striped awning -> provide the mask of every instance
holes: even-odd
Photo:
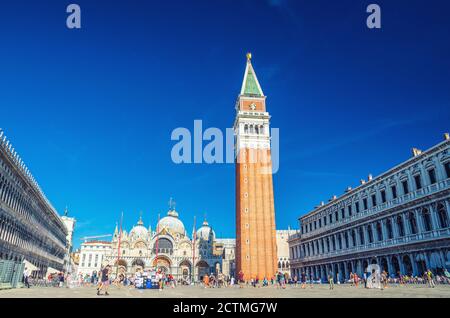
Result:
[[[25,259],[23,262],[25,264],[25,268],[29,270],[30,271],[36,271],[40,269],[33,264]]]

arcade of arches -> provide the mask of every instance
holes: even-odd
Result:
[[[353,259],[311,266],[295,269],[293,274],[299,277],[303,271],[309,278],[311,274],[316,279],[320,279],[325,282],[329,274],[332,273],[336,281],[342,282],[350,278],[350,273],[356,273],[361,277],[369,264],[376,264],[380,265],[381,269],[398,277],[398,274],[418,276],[422,275],[426,269],[431,269],[436,272],[440,272],[444,269],[450,258],[450,249],[437,249],[426,252],[413,252],[409,253],[393,254],[377,257],[373,257]]]

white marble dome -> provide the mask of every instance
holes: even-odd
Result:
[[[137,224],[131,230],[129,234],[129,236],[133,239],[141,239],[146,240],[148,237],[148,231],[145,227],[143,223],[142,219],[141,217]]]
[[[209,225],[207,221],[205,220],[202,225],[203,226],[199,228],[196,233],[197,239],[199,239],[207,241],[208,241],[211,239],[212,242],[215,238],[215,233]]]
[[[171,234],[175,236],[178,234],[181,236],[185,236],[185,229],[184,225],[180,219],[178,217],[178,213],[174,210],[170,210],[172,211],[169,211],[167,216],[163,217],[158,223],[157,227],[160,232],[164,229],[165,229]]]

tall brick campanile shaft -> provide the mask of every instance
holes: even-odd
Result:
[[[236,103],[236,118],[234,124],[236,160],[236,273],[243,272],[246,280],[252,278],[269,279],[275,275],[277,268],[276,234],[272,174],[270,138],[269,114],[266,110],[265,100],[266,100],[251,63],[251,54],[248,52],[245,72],[240,94]]]

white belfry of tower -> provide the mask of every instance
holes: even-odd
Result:
[[[243,80],[239,97],[236,103],[236,118],[234,124],[234,128],[236,139],[235,149],[236,155],[239,150],[244,148],[257,149],[270,149],[270,117],[269,113],[265,111],[265,103],[266,97],[263,92],[260,85],[255,72],[251,63],[251,53],[247,54],[247,62]],[[245,96],[245,99],[240,98]]]

